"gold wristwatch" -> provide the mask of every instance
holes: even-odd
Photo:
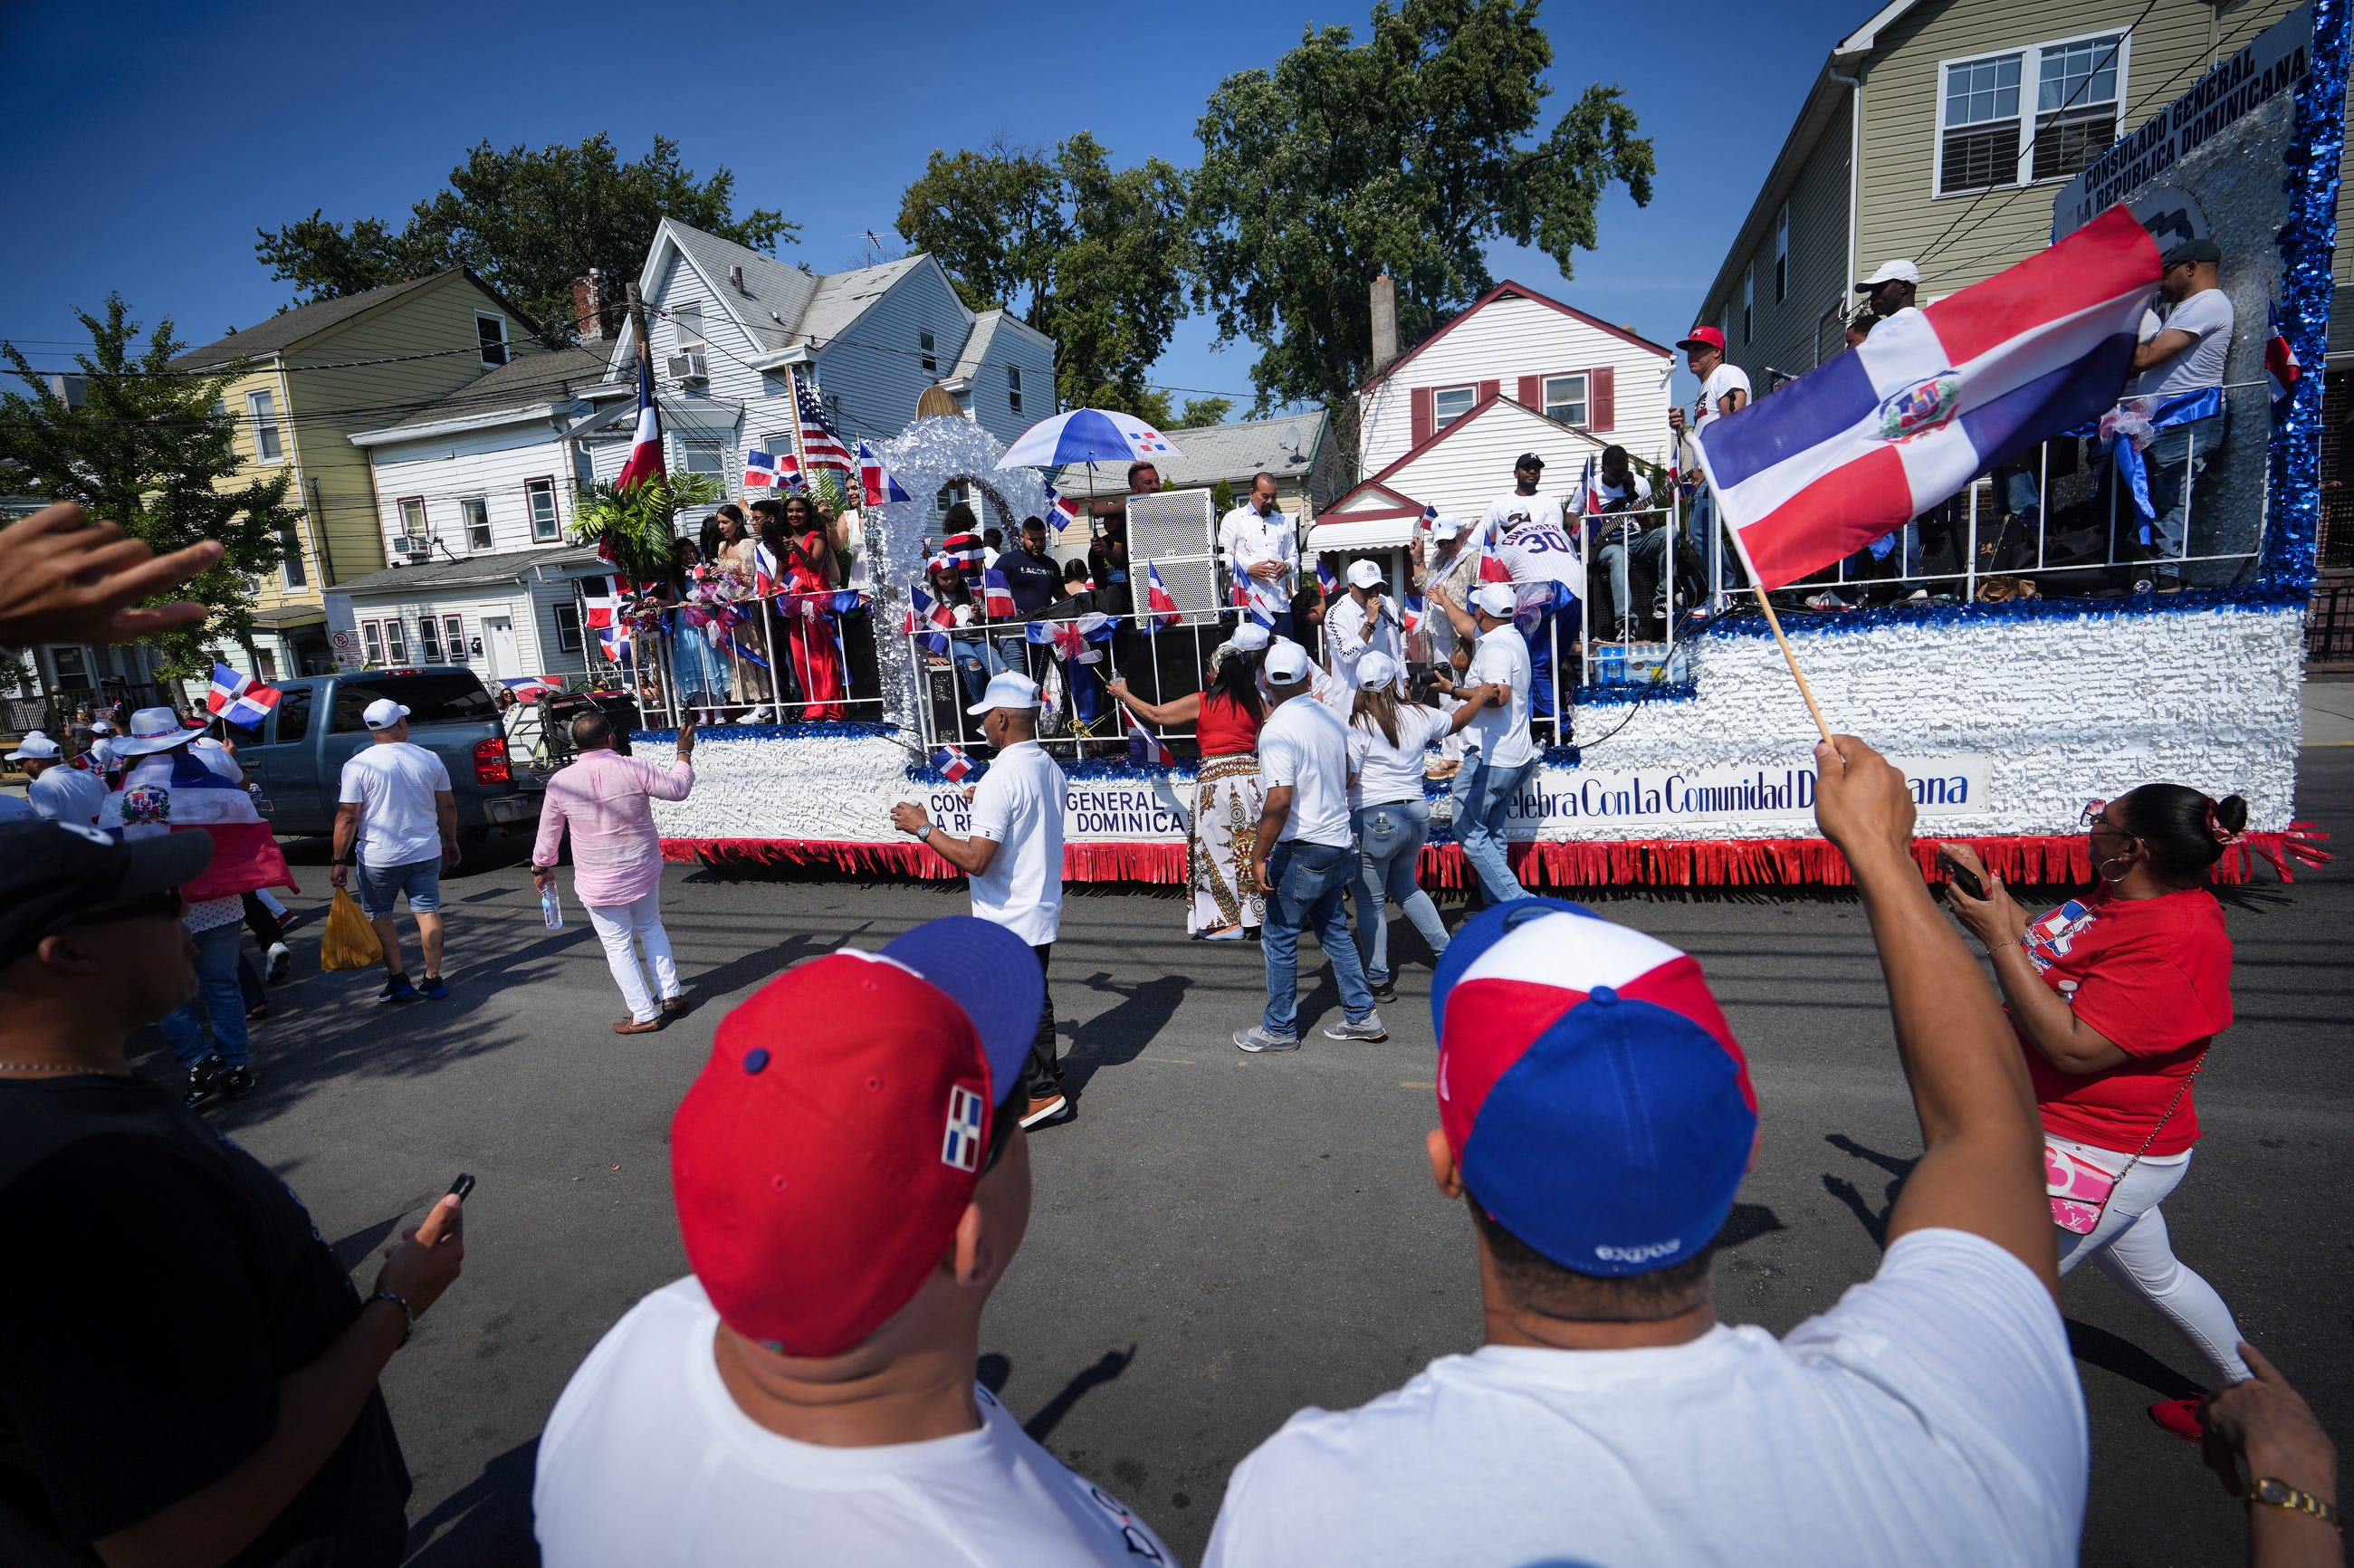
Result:
[[[2248,1501],[2311,1515],[2343,1533],[2343,1515],[2338,1507],[2275,1478],[2263,1477],[2252,1481],[2248,1494]]]

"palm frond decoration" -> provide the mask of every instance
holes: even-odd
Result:
[[[650,479],[624,490],[605,482],[592,485],[582,493],[568,536],[576,543],[605,546],[619,569],[633,581],[651,582],[667,577],[673,567],[677,514],[683,510],[716,504],[726,493],[713,475],[691,472]]]

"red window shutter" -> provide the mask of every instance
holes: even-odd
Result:
[[[1500,381],[1489,380],[1477,383],[1475,397],[1475,402],[1483,402],[1500,395]]]
[[[1589,429],[1606,431],[1615,428],[1615,368],[1606,365],[1589,371]]]
[[[1435,432],[1434,388],[1423,387],[1411,390],[1411,438],[1413,445],[1417,446],[1429,440]]]
[[[1540,412],[1543,410],[1543,377],[1540,376],[1522,376],[1518,379],[1517,401]]]

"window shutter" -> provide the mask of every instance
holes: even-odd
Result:
[[[1475,402],[1484,402],[1498,396],[1500,388],[1500,382],[1493,380],[1485,380],[1476,384]]]
[[[1615,366],[1605,366],[1594,368],[1588,372],[1589,429],[1606,431],[1615,428]]]
[[[1411,443],[1417,447],[1431,438],[1435,431],[1434,388],[1423,387],[1411,390]]]
[[[1544,404],[1543,376],[1524,376],[1518,377],[1517,401],[1542,413]]]

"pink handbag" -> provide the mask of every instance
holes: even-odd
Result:
[[[2204,1054],[2191,1073],[2186,1076],[2169,1105],[2125,1169],[2114,1173],[2079,1156],[2062,1150],[2047,1140],[2042,1150],[2048,1196],[2055,1225],[2075,1234],[2089,1234],[2098,1227],[2106,1204],[2116,1187],[2143,1157],[2171,1118],[2203,1069],[2207,1059]]]

